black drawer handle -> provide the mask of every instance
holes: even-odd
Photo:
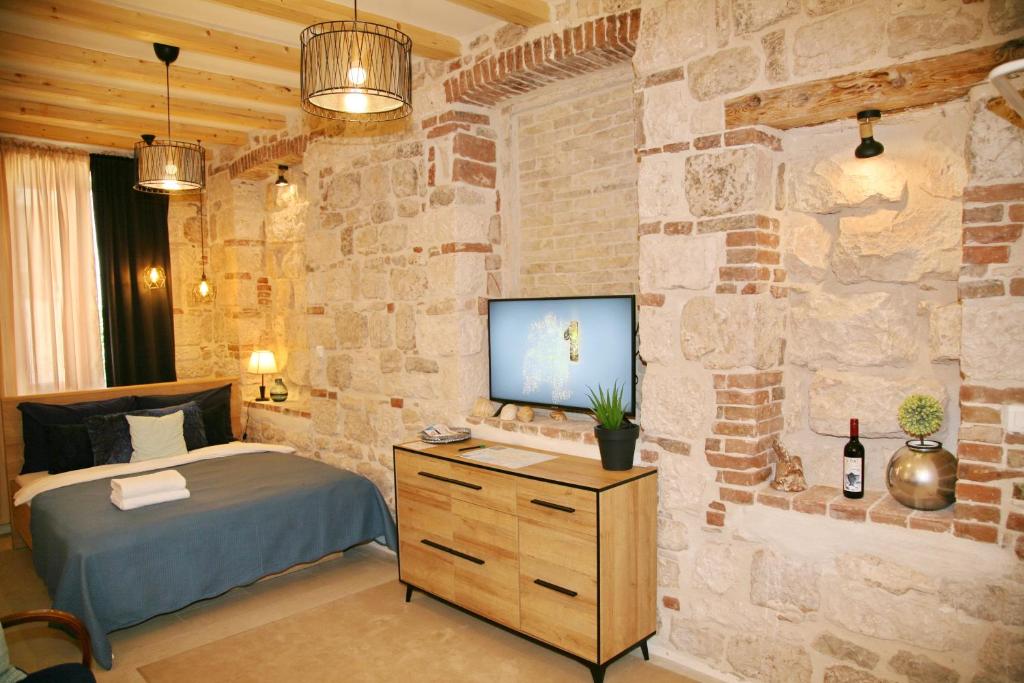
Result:
[[[484,565],[485,561],[481,559],[461,552],[427,539],[421,539],[421,543],[428,546],[455,556],[479,565]]]
[[[575,597],[579,594],[577,592],[540,579],[535,579],[534,583],[540,586],[571,597]]]
[[[538,499],[533,499],[529,502],[536,505],[568,513],[573,513],[577,510],[574,508]]]
[[[427,472],[421,471],[417,475],[444,482],[453,484],[474,490],[482,490],[482,486],[442,476]]]

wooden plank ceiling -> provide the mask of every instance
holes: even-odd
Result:
[[[171,67],[172,138],[202,141],[204,145],[241,145],[251,132],[280,130],[300,111],[298,87],[299,31],[309,23],[352,18],[352,8],[329,0],[195,0],[175,14],[154,0],[114,0],[117,4],[96,0],[58,0],[19,2],[0,1],[0,134],[129,150],[143,132],[166,136],[165,69],[152,53],[151,42],[163,42],[181,47],[183,57]],[[447,60],[458,57],[467,35],[504,21],[530,26],[548,21],[550,8],[545,0],[417,0],[411,17],[433,25],[429,29],[398,16],[388,17],[359,10],[359,18],[399,28],[412,37],[414,53],[425,58]],[[464,35],[451,35],[437,30],[447,11]]]

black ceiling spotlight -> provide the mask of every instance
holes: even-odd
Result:
[[[290,185],[284,174],[288,169],[288,165],[278,165],[279,174],[277,179],[274,184],[279,187],[283,187]]]
[[[879,120],[881,116],[880,110],[874,109],[859,111],[857,117],[859,124],[861,142],[855,150],[855,154],[856,158],[864,159],[879,156],[884,152],[884,146],[873,138],[873,123]]]

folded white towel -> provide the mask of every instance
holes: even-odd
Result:
[[[113,504],[122,510],[130,510],[138,508],[177,500],[186,499],[190,497],[190,492],[187,488],[177,490],[160,492],[127,498],[120,496],[115,492],[111,493],[110,499]]]
[[[186,480],[180,473],[174,470],[164,470],[151,474],[134,477],[110,479],[112,491],[124,499],[142,495],[147,495],[161,492],[182,490],[186,488]]]

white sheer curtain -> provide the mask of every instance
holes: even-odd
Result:
[[[29,146],[5,140],[0,141],[0,326],[2,330],[4,393],[8,395],[64,391],[105,386],[97,285],[89,157],[86,153]]]

